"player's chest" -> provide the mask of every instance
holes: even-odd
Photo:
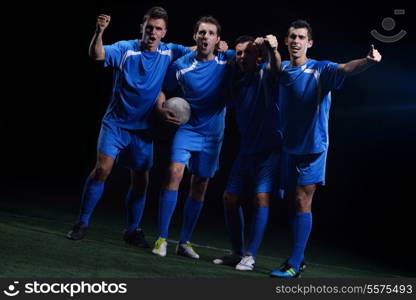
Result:
[[[168,67],[170,63],[170,59],[169,56],[161,55],[154,55],[150,56],[140,55],[128,57],[124,63],[122,71],[123,75],[129,77],[138,79],[144,77],[164,76]]]
[[[184,74],[179,80],[185,91],[189,93],[196,94],[207,93],[215,91],[224,85],[226,79],[227,73],[226,67],[223,65],[213,65],[215,66],[196,68],[191,71]]]
[[[292,103],[293,101],[300,102],[306,102],[315,101],[319,90],[319,80],[312,74],[301,74],[297,76],[288,76],[287,78],[283,78],[280,88],[284,92],[280,94],[284,97],[290,98]]]

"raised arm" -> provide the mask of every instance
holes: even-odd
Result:
[[[93,59],[97,61],[103,61],[105,58],[105,50],[103,46],[103,42],[102,38],[104,30],[106,29],[109,24],[111,17],[107,15],[102,14],[97,17],[96,29],[90,44],[89,49],[89,56]]]
[[[370,50],[367,56],[367,57],[360,59],[353,60],[344,64],[339,64],[338,68],[338,72],[339,71],[345,74],[343,75],[349,76],[357,74],[366,70],[370,67],[381,61],[382,56],[380,54],[377,49],[374,48],[374,45],[370,45]]]
[[[277,39],[274,35],[268,34],[270,35],[266,35],[266,37],[262,38],[256,38],[255,43],[256,44],[263,48],[264,55],[265,55],[268,62],[267,68],[275,77],[279,73],[281,64],[281,58],[280,54],[277,49],[278,47],[278,43]]]

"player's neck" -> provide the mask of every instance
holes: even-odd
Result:
[[[308,59],[306,56],[296,57],[291,56],[290,59],[292,67],[293,66],[300,66],[304,64]]]
[[[212,53],[205,54],[199,51],[197,51],[196,54],[196,60],[205,62],[206,61],[214,60],[215,59],[215,55],[212,51]]]
[[[157,45],[150,45],[144,42],[141,42],[140,45],[140,49],[143,51],[153,52],[157,51],[158,47],[158,43]]]

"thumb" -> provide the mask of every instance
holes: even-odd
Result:
[[[374,53],[374,49],[375,50],[373,43],[372,45],[371,43],[370,48],[368,55],[369,56],[373,57]]]

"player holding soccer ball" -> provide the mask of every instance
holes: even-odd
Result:
[[[194,31],[194,39],[197,45],[196,51],[184,56],[176,61],[171,67],[168,73],[166,86],[168,91],[173,90],[179,85],[182,92],[181,96],[191,105],[191,117],[188,123],[179,127],[173,139],[168,177],[162,188],[159,201],[159,234],[152,253],[164,257],[167,253],[167,243],[169,224],[177,204],[178,190],[186,165],[192,174],[191,179],[190,192],[184,207],[184,218],[176,253],[196,260],[200,256],[195,252],[190,243],[191,236],[201,211],[209,179],[213,177],[218,168],[219,156],[223,138],[225,110],[224,94],[228,69],[227,60],[233,57],[233,51],[217,52],[216,48],[220,41],[221,27],[215,18],[208,16],[200,19],[196,24]],[[160,97],[157,110],[163,111],[164,98]]]

